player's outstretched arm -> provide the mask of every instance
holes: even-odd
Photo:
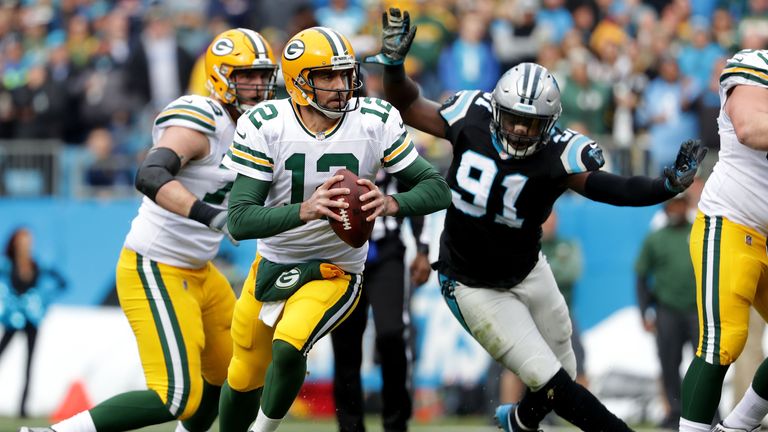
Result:
[[[687,189],[692,183],[700,163],[706,154],[706,150],[699,140],[686,140],[681,146],[673,166],[664,169],[664,174],[656,179],[644,176],[635,176],[629,177],[616,175],[598,170],[569,176],[566,183],[569,188],[592,200],[619,206],[646,206],[660,203]]]
[[[753,149],[764,151],[768,150],[768,88],[745,85],[739,85],[734,87],[727,99],[724,108],[732,123],[739,142]]]
[[[411,26],[409,13],[395,8],[390,8],[389,12],[384,12],[382,18],[382,47],[380,52],[376,55],[366,58],[364,62],[380,64],[384,66],[383,82],[385,99],[394,105],[400,112],[405,123],[422,131],[441,138],[445,138],[445,125],[439,114],[439,104],[421,96],[417,84],[406,75],[403,64],[416,32],[416,26]]]

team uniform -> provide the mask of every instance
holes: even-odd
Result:
[[[504,158],[501,147],[489,128],[492,117],[491,94],[477,91],[462,91],[450,98],[439,110],[446,124],[446,136],[453,145],[453,162],[446,177],[454,198],[447,211],[438,261],[432,266],[439,272],[443,295],[453,314],[495,359],[500,360],[534,390],[540,388],[562,367],[574,378],[576,374],[575,357],[570,343],[571,327],[567,306],[544,256],[540,252],[541,226],[548,216],[556,200],[567,188],[565,181],[568,175],[597,170],[604,164],[601,149],[589,138],[570,130],[553,129],[548,142],[540,151],[523,159]],[[503,244],[504,252],[498,254],[494,248],[477,247],[485,244]]]
[[[345,319],[357,303],[362,285],[362,275],[368,247],[351,248],[334,233],[327,220],[314,220],[292,229],[259,240],[257,256],[235,307],[232,332],[235,345],[228,378],[230,387],[242,393],[263,386],[266,369],[271,360],[272,340],[284,340],[305,355],[315,342]],[[375,179],[379,168],[395,174],[416,161],[418,155],[397,111],[390,104],[375,98],[359,99],[360,109],[345,113],[333,129],[317,134],[311,132],[303,123],[291,99],[264,102],[248,111],[239,120],[235,138],[222,164],[242,175],[271,184],[263,207],[274,207],[303,202],[339,168],[347,168],[362,178]],[[286,278],[294,267],[316,261],[327,263],[322,278],[303,284],[299,283],[287,298],[271,301],[259,299],[258,289],[262,274],[273,265],[286,265]]]
[[[221,386],[225,379],[232,348],[229,332],[235,296],[227,280],[211,262],[218,250],[223,235],[198,222],[166,210],[145,195],[125,241],[117,267],[117,291],[120,303],[136,336],[147,385],[159,395],[172,415],[185,419],[195,412],[200,401],[204,380],[216,386]],[[206,157],[188,162],[174,178],[199,199],[215,208],[226,209],[228,194],[236,175],[220,164],[231,142],[235,125],[221,104],[213,99],[200,96],[184,96],[169,104],[156,118],[152,134],[156,144],[168,127],[179,126],[203,133],[208,139],[210,151]]]
[[[750,305],[754,306],[763,317],[768,321],[768,256],[766,252],[766,236],[768,232],[768,182],[768,160],[765,152],[752,149],[739,142],[730,119],[724,108],[730,90],[737,85],[768,87],[768,60],[766,51],[743,50],[729,60],[720,77],[720,94],[721,106],[718,122],[721,144],[719,159],[705,185],[699,205],[699,211],[692,230],[690,250],[696,276],[700,334],[696,355],[712,365],[729,365],[737,359],[746,343]]]

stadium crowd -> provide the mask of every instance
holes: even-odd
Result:
[[[768,38],[768,1],[762,0],[432,0],[282,0],[278,8],[273,1],[217,0],[169,1],[115,0],[5,0],[0,3],[0,144],[20,140],[57,140],[82,157],[80,181],[109,194],[120,190],[132,193],[132,174],[150,143],[151,120],[168,102],[187,92],[207,95],[201,55],[213,36],[229,27],[241,26],[258,30],[280,52],[286,39],[299,29],[318,24],[334,28],[349,36],[360,59],[378,50],[381,10],[394,5],[410,11],[418,30],[406,67],[428,97],[440,99],[454,91],[471,87],[490,91],[502,72],[518,62],[535,61],[554,72],[562,89],[563,113],[559,124],[596,137],[612,153],[615,172],[655,174],[675,156],[679,142],[690,137],[700,137],[708,147],[717,147],[717,129],[713,119],[719,108],[717,76],[727,55],[741,48],[762,48]],[[434,160],[446,155],[442,145],[424,138],[425,154]],[[367,66],[369,92],[378,92],[381,69]]]

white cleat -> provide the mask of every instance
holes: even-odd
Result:
[[[23,426],[17,431],[20,432],[57,432],[51,428],[47,427],[29,427]]]

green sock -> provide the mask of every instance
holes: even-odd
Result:
[[[150,390],[142,390],[123,393],[106,400],[89,411],[97,430],[101,432],[112,432],[138,429],[147,426],[159,424],[175,420],[173,416],[157,394]]]
[[[768,359],[765,359],[758,368],[754,376],[752,384],[752,388],[760,397],[764,399],[768,399]]]
[[[296,397],[304,381],[306,372],[306,358],[296,348],[284,341],[276,340],[273,344],[273,359],[267,370],[261,408],[265,415],[272,419],[280,419],[285,416]]]
[[[182,422],[185,428],[191,432],[204,432],[208,431],[214,422],[218,414],[219,403],[219,399],[221,391],[221,387],[213,385],[203,380],[203,390],[199,407],[191,417]]]
[[[221,389],[221,394],[219,402],[219,430],[224,431],[246,431],[250,425],[255,419],[258,413],[258,409],[263,387],[247,392],[239,392],[230,388],[226,380]]]
[[[723,380],[730,365],[713,365],[695,356],[687,371],[682,384],[682,399],[684,403],[682,407],[682,417],[687,420],[700,423],[711,424],[720,401]]]

